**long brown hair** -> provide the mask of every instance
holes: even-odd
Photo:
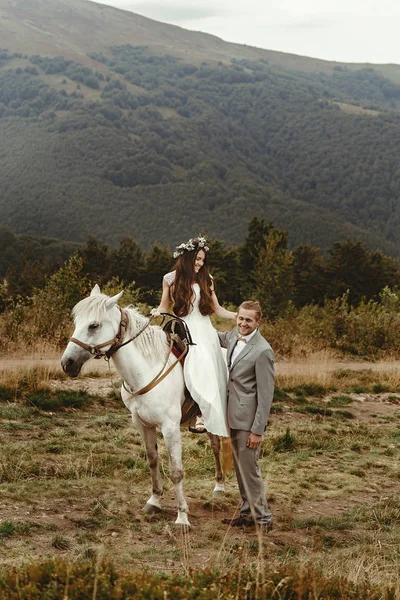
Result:
[[[202,248],[198,247],[191,251],[184,251],[182,255],[178,258],[174,266],[176,272],[174,284],[171,288],[174,305],[173,308],[175,315],[182,317],[188,315],[192,307],[193,291],[192,286],[193,282],[199,283],[200,289],[200,298],[199,307],[200,313],[204,316],[212,314],[214,311],[212,305],[212,280],[207,263],[207,252]],[[197,274],[194,269],[197,255],[200,250],[203,250],[205,255],[204,263]]]

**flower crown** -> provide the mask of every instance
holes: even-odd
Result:
[[[190,252],[196,250],[202,249],[207,252],[209,249],[206,238],[201,236],[196,238],[191,238],[185,243],[180,244],[175,250],[173,254],[173,258],[177,258],[183,255],[185,251]]]

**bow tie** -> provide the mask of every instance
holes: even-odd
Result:
[[[239,341],[243,341],[241,342],[247,343],[247,342],[246,338],[240,335],[237,335],[237,340]]]

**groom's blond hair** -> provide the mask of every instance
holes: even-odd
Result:
[[[246,310],[251,310],[255,312],[256,314],[257,320],[261,320],[262,316],[262,310],[260,305],[258,301],[247,300],[247,301],[242,302],[238,309],[238,311],[242,308]]]

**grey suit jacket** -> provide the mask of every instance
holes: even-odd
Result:
[[[227,412],[229,426],[234,429],[250,431],[255,434],[262,435],[265,430],[274,394],[274,354],[270,345],[261,334],[257,331],[236,358],[234,364],[230,367],[230,362],[233,350],[237,340],[238,331],[236,327],[232,332],[218,333],[221,346],[227,349],[227,358],[229,373],[227,392],[228,407]]]

